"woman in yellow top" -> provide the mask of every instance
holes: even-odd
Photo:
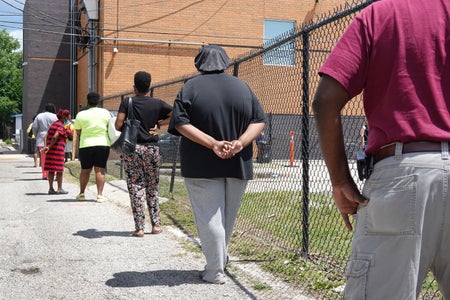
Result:
[[[91,92],[87,95],[88,109],[79,112],[75,119],[74,128],[80,138],[79,151],[79,159],[81,164],[80,185],[80,192],[75,199],[80,200],[85,200],[85,190],[87,186],[92,168],[94,167],[96,185],[97,187],[97,202],[102,202],[107,199],[103,195],[103,190],[105,182],[106,166],[110,150],[110,142],[108,134],[108,124],[111,116],[108,110],[97,107],[100,101],[100,95],[95,92]]]

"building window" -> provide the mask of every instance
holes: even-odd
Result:
[[[275,43],[281,39],[287,37],[289,32],[294,32],[295,28],[295,21],[268,20],[264,20],[264,46],[265,48]],[[264,54],[263,61],[264,65],[292,66],[295,64],[295,42],[293,39],[291,42],[284,44],[279,47],[272,50]]]

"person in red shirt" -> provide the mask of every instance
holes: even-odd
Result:
[[[450,128],[450,2],[441,0],[384,0],[375,2],[362,11],[351,23],[319,71],[321,77],[313,102],[320,142],[332,185],[334,199],[348,229],[353,230],[349,215],[356,216],[351,256],[346,271],[347,280],[344,292],[344,299],[417,299],[424,279],[431,270],[445,299],[450,299],[450,175],[450,159],[449,152]],[[372,159],[367,160],[370,172],[361,194],[350,172],[345,152],[341,122],[341,111],[348,101],[361,93],[369,129],[368,144],[364,152]]]
[[[67,110],[62,110],[60,109],[57,114],[58,120],[52,123],[47,133],[46,138],[45,147],[41,150],[45,153],[46,157],[44,165],[44,170],[48,172],[49,189],[48,194],[65,194],[69,193],[62,188],[62,184],[64,168],[64,149],[66,144],[67,134],[64,124],[70,116],[70,112]],[[53,185],[55,174],[56,172],[57,190],[54,189]]]

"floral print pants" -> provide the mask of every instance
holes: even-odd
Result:
[[[159,176],[160,158],[159,151],[159,147],[152,145],[140,145],[138,144],[135,151],[130,154],[123,154],[122,159],[125,171],[127,175],[127,185],[130,197],[130,201],[136,230],[144,230],[145,226],[145,201],[147,204],[152,226],[159,226],[161,222],[160,217],[160,211],[158,198]]]

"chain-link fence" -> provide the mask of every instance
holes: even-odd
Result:
[[[250,180],[235,227],[235,234],[230,246],[229,252],[243,260],[258,262],[261,267],[288,282],[303,294],[318,299],[339,299],[345,282],[345,267],[350,254],[351,234],[346,229],[334,204],[328,174],[320,151],[311,104],[313,94],[319,81],[318,70],[347,26],[359,11],[374,1],[359,1],[312,23],[307,24],[264,45],[263,49],[234,60],[226,72],[239,77],[249,85],[261,101],[268,120],[263,136],[256,141],[254,146],[254,180]],[[363,143],[361,130],[365,121],[361,97],[356,97],[344,107],[342,118],[347,155],[351,172],[361,189],[363,183],[358,179],[356,165],[356,153]],[[184,82],[195,75],[190,75],[183,78],[153,86],[151,92],[153,96],[166,100],[171,104]],[[426,299],[440,299],[436,284],[430,276],[424,284],[421,298]],[[125,93],[105,99],[105,107],[117,109],[121,99],[132,93]],[[173,177],[178,161],[176,152],[169,157]],[[175,140],[173,149],[177,150],[177,140]],[[272,298],[267,290],[268,297]]]

